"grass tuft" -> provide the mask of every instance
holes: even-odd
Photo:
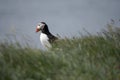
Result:
[[[64,39],[59,41],[58,43],[54,44],[52,49],[48,51],[44,51],[34,48],[32,48],[28,45],[27,45],[23,47],[22,46],[19,42],[14,43],[2,42],[0,44],[0,80],[119,80],[120,78],[120,29],[118,28],[110,29],[106,30],[105,30],[97,35],[93,35],[83,36],[80,38],[78,37],[70,39]]]

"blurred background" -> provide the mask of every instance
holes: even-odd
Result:
[[[37,48],[41,47],[41,43],[39,41],[39,33],[35,33],[36,26],[39,22],[43,21],[47,23],[51,33],[55,34],[54,35],[58,34],[62,37],[68,36],[67,37],[79,36],[79,32],[84,34],[84,29],[93,34],[95,34],[100,31],[106,27],[106,24],[110,23],[112,19],[116,21],[116,25],[119,25],[120,13],[120,0],[0,0],[0,40],[4,38],[5,36],[10,34],[15,35],[19,40],[20,36],[24,36],[25,39],[27,35],[27,39],[34,44]]]

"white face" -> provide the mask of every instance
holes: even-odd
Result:
[[[45,24],[41,23],[39,23],[37,27],[37,29],[42,29],[43,28]]]
[[[38,32],[44,28],[45,24],[41,23],[39,23],[36,28],[36,32]]]

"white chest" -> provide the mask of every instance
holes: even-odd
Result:
[[[51,46],[51,45],[48,40],[49,40],[48,36],[46,34],[42,33],[40,34],[40,38],[41,44],[45,47],[50,48]]]

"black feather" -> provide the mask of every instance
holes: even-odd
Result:
[[[42,29],[42,33],[48,34],[47,35],[49,39],[48,41],[51,43],[52,43],[56,40],[59,39],[53,35],[49,32],[48,25],[44,22],[40,22],[43,24],[45,24],[44,28]]]

